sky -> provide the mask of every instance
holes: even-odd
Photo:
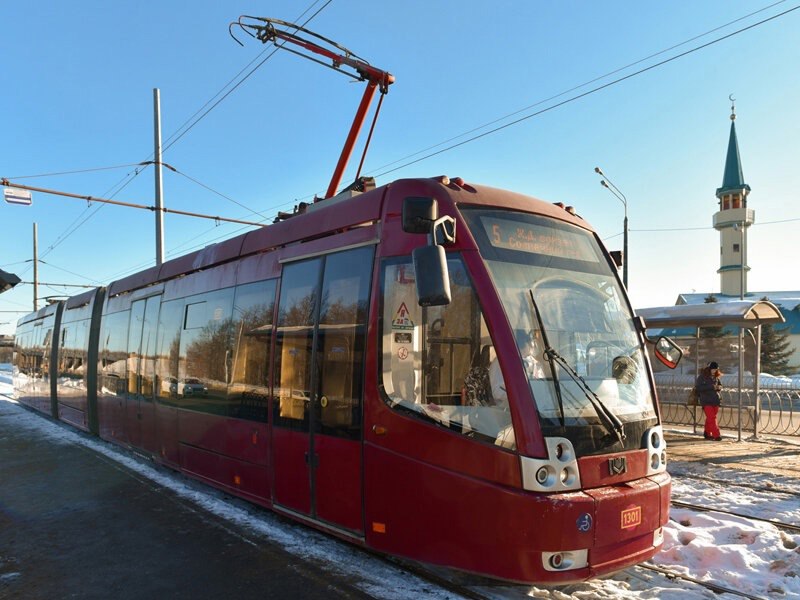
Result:
[[[152,206],[155,186],[152,167],[136,165],[153,157],[153,89],[160,89],[163,158],[165,207],[269,224],[277,213],[325,192],[365,85],[238,32],[239,46],[227,26],[244,13],[300,23],[397,77],[385,98],[362,174],[375,176],[379,186],[398,178],[446,175],[574,206],[611,250],[622,249],[624,212],[629,218],[629,292],[634,308],[669,305],[683,292],[719,292],[719,234],[712,228],[729,136],[730,95],[735,98],[741,161],[756,221],[748,232],[749,291],[800,290],[797,272],[782,260],[800,223],[797,205],[800,83],[800,5],[797,0],[643,3],[632,0],[585,2],[423,0],[378,4],[364,0],[317,0],[240,3],[205,0],[116,2],[40,0],[34,4],[1,2],[0,68],[3,74],[0,178],[31,186]],[[155,228],[153,212],[34,192],[32,207],[0,203],[0,267],[32,282],[33,223],[38,229],[39,299],[80,293],[79,285],[103,285],[155,263]],[[174,215],[165,216],[165,249],[167,260],[252,228]],[[0,296],[0,333],[13,333],[15,320],[33,308],[33,285],[22,284]],[[600,185],[597,165],[623,193],[625,204]],[[342,182],[353,179],[367,127]]]
[[[221,495],[188,484],[178,477],[139,461],[112,445],[77,433],[17,405],[8,398],[12,391],[10,365],[0,365],[0,417],[13,420],[14,426],[58,444],[80,444],[119,463],[247,532],[247,537],[268,540],[280,545],[289,553],[331,572],[347,574],[358,588],[376,598],[395,600],[418,598],[429,600],[454,600],[460,597],[345,544],[308,529],[282,527],[279,519],[267,511],[254,507],[250,510],[226,501]],[[672,507],[670,520],[664,531],[664,546],[651,562],[700,581],[708,581],[758,597],[800,598],[800,535],[782,532],[770,524],[717,512],[699,512]],[[783,476],[743,471],[695,462],[672,461],[669,468],[673,478],[673,499],[786,523],[800,523],[800,497],[784,493],[780,490],[796,490],[796,480]],[[680,580],[671,581],[639,569],[629,569],[605,579],[562,587],[520,586],[475,586],[473,590],[496,600],[518,600],[531,597],[565,600],[629,599],[692,600],[734,597],[729,594],[715,595],[692,583]],[[742,483],[771,491],[760,492],[748,487],[740,487]],[[14,577],[14,573],[6,573],[2,577]]]

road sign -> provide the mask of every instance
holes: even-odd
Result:
[[[6,187],[4,190],[4,198],[7,203],[25,205],[32,205],[32,195],[31,191],[17,188]]]

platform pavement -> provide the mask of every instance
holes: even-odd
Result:
[[[667,444],[668,461],[702,462],[706,464],[797,479],[800,485],[800,438],[763,436],[753,440],[752,434],[743,433],[740,442],[738,432],[722,430],[722,441],[704,440],[701,427],[696,434],[691,429],[667,428],[664,433]]]
[[[0,400],[0,600],[102,599],[131,600],[158,598],[198,600],[232,598],[239,600],[274,598],[344,599],[364,599],[372,597],[351,585],[345,573],[336,577],[274,544],[201,509],[170,490],[109,459],[78,444],[60,443],[35,430],[14,426],[26,409]]]

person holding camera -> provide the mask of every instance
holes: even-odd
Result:
[[[703,368],[698,376],[695,384],[700,405],[701,405],[705,414],[704,438],[708,440],[719,441],[722,439],[717,422],[717,416],[721,402],[721,393],[722,385],[720,380],[721,372],[717,362],[712,361],[704,368]]]

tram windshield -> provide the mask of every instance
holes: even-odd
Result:
[[[544,435],[570,438],[579,456],[639,445],[642,432],[657,422],[654,403],[642,348],[624,295],[609,263],[592,234],[580,228],[548,218],[509,211],[470,209],[463,212],[480,247],[514,333],[536,405]],[[622,425],[615,433],[613,424]]]

